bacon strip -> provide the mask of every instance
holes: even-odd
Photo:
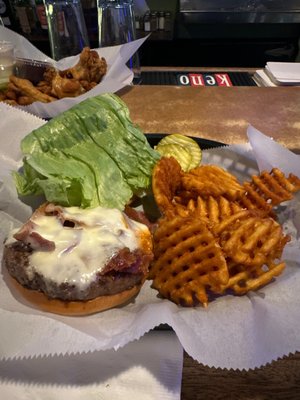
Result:
[[[37,209],[32,215],[30,219],[21,227],[19,231],[12,236],[17,240],[25,243],[30,245],[34,249],[39,249],[44,250],[51,251],[55,249],[55,243],[44,238],[41,235],[34,231],[35,224],[34,221],[36,219],[40,216],[45,214],[46,205],[43,205]]]
[[[19,241],[23,242],[30,245],[33,249],[40,249],[44,250],[51,251],[55,249],[55,243],[44,238],[39,234],[36,232],[32,231],[32,230],[34,226],[33,222],[30,220],[28,222],[24,224],[18,232],[14,234],[14,238]]]

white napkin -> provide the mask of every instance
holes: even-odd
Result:
[[[264,135],[259,131],[250,125],[247,132],[248,138],[252,148],[255,153],[256,157],[256,161],[261,172],[264,170],[268,171],[275,167],[279,168],[287,175],[291,173],[291,172],[300,177],[300,157],[289,150],[283,147],[278,143],[276,143],[273,139],[270,143],[270,137]]]
[[[0,138],[1,142],[1,149],[0,156],[2,160],[8,163],[10,167],[19,168],[22,158],[20,147],[20,142],[22,138],[33,130],[36,129],[46,123],[46,121],[27,112],[11,106],[2,102],[0,104],[0,119],[2,119],[1,124]],[[5,134],[5,140],[1,140],[1,136]],[[10,157],[6,157],[7,153],[11,155]],[[5,129],[5,133],[1,130]]]
[[[255,74],[253,76],[254,81],[260,86],[269,87],[274,87],[278,86],[274,83],[273,82],[266,73],[264,69],[258,69],[260,70],[256,70]]]
[[[270,79],[276,86],[299,86],[300,82],[300,63],[278,62],[267,62],[264,70],[266,74]]]
[[[290,81],[295,82],[299,82],[300,84],[300,63],[294,62],[293,63],[287,62],[267,62],[266,67],[266,68],[272,75],[275,79],[281,82],[286,82]]]
[[[106,400],[122,399],[141,400],[175,400],[180,399],[182,368],[183,360],[183,350],[173,331],[152,331],[139,340],[131,343],[118,351],[112,350],[89,352],[84,354],[56,355],[47,357],[19,358],[4,360],[0,360],[0,388],[1,398],[7,400],[29,400],[36,399],[59,400],[71,399]]]

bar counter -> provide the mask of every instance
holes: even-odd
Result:
[[[246,141],[246,131],[249,124],[293,150],[300,151],[300,88],[294,87],[267,88],[257,87],[190,87],[168,86],[145,86],[141,85],[123,89],[118,93],[129,107],[132,120],[140,126],[146,133],[180,133],[228,143],[241,143]]]
[[[159,86],[145,86],[141,85],[123,89],[118,93],[129,107],[131,118],[136,123],[147,133],[179,133],[223,142],[228,144],[246,142],[246,128],[250,124],[292,150],[300,154],[300,88],[284,87],[277,88],[243,87],[222,88]],[[224,370],[207,367],[193,360],[185,353],[182,382],[182,400],[221,400],[225,399],[248,400],[277,400],[300,399],[300,353],[296,353],[257,369],[249,371],[242,371]]]

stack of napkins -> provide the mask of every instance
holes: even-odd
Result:
[[[300,86],[300,63],[278,62],[267,62],[267,63],[264,69],[258,70],[255,73],[253,77],[256,83],[260,86]]]
[[[256,71],[253,77],[256,83],[260,86],[269,86],[273,87],[282,86],[300,86],[300,63],[280,62],[267,62],[265,68]]]
[[[268,76],[263,68],[259,70],[256,70],[256,71],[253,76],[253,80],[255,81],[258,86],[263,87],[276,87],[278,86],[274,83],[272,81]]]

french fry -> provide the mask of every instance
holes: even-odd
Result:
[[[25,95],[23,96],[19,96],[18,99],[18,104],[21,105],[28,105],[32,104],[35,100],[35,99],[29,96],[25,96]]]
[[[0,100],[12,105],[28,105],[36,101],[47,103],[66,97],[76,97],[90,90],[102,81],[102,79],[107,72],[107,64],[105,58],[99,56],[97,52],[87,47],[81,51],[79,62],[73,67],[63,71],[59,71],[52,67],[47,68],[44,73],[42,80],[35,85],[30,80],[21,78],[14,75],[10,75],[10,81],[7,86],[7,89],[0,93]]]
[[[13,75],[10,76],[10,81],[25,95],[32,98],[36,101],[40,101],[46,103],[50,102],[54,100],[54,98],[43,93],[38,90],[29,80],[25,79],[19,78]]]

